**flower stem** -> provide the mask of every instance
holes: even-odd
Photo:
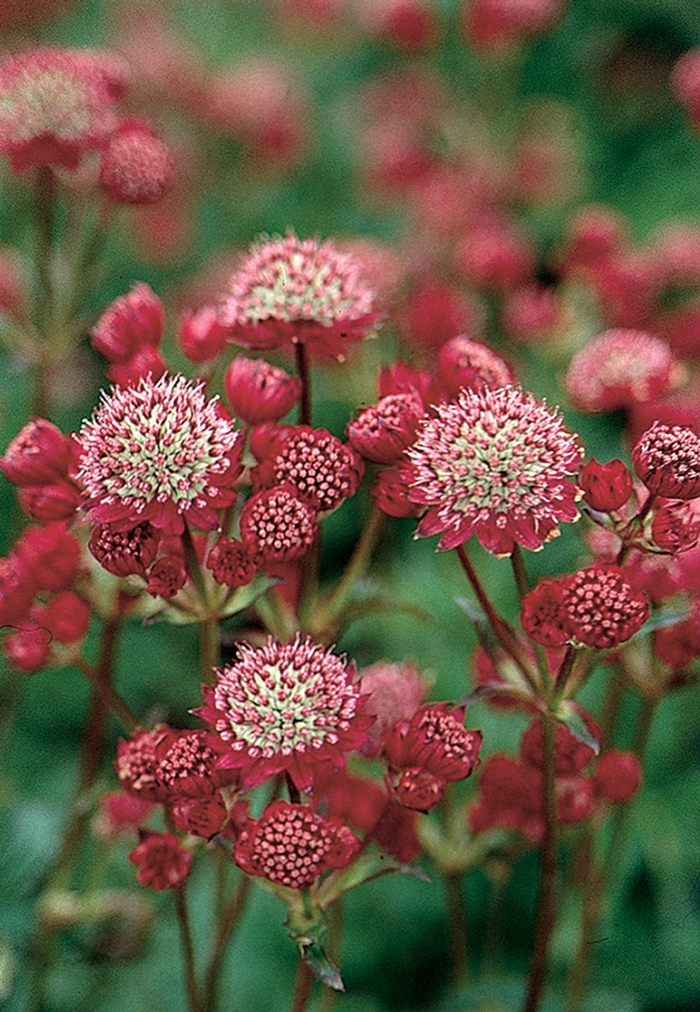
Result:
[[[78,656],[72,661],[79,671],[94,685],[102,699],[120,721],[129,734],[133,733],[140,725],[140,721],[128,705],[118,694],[96,668],[82,656]]]
[[[530,592],[530,585],[526,570],[522,553],[520,546],[516,544],[511,554],[511,560],[515,581],[519,596],[521,600]]]
[[[185,982],[188,1000],[189,1012],[201,1012],[202,1008],[200,1003],[195,971],[194,948],[185,890],[186,882],[181,887],[175,891],[176,908],[182,946],[185,975]]]
[[[207,965],[204,981],[202,1007],[202,1012],[212,1012],[215,1006],[217,990],[220,979],[220,972],[226,949],[239,923],[246,904],[252,882],[250,876],[242,875],[228,903],[224,908],[217,924],[211,952]]]
[[[199,626],[200,652],[200,664],[202,677],[205,684],[212,685],[215,681],[214,669],[220,666],[221,660],[220,629],[218,619],[210,618],[201,622]]]
[[[469,969],[469,946],[467,928],[467,915],[463,881],[460,874],[446,874],[444,878],[447,906],[448,920],[451,982],[454,988],[458,989],[463,987],[469,983],[470,976]]]
[[[534,945],[527,990],[522,1012],[536,1012],[541,1002],[547,968],[549,944],[554,922],[555,910],[555,879],[557,867],[557,828],[554,761],[555,725],[554,718],[547,714],[543,722],[544,748],[544,798],[545,830],[541,857],[539,893]]]
[[[306,344],[302,341],[297,340],[295,344],[295,358],[297,373],[301,384],[300,413],[299,422],[303,425],[311,425],[311,382],[308,352]]]
[[[311,995],[313,976],[311,969],[300,954],[294,993],[290,1012],[305,1012]]]

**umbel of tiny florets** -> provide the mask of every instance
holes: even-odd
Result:
[[[261,647],[239,643],[237,661],[216,671],[218,683],[212,688],[203,686],[205,705],[193,711],[213,727],[230,749],[220,761],[220,765],[241,769],[241,787],[249,788],[282,771],[288,772],[299,790],[308,791],[313,786],[314,770],[321,763],[339,769],[344,765],[344,753],[367,742],[367,729],[374,719],[361,713],[364,698],[354,683],[354,665],[324,647],[298,637],[285,645],[271,638]]]
[[[342,359],[349,345],[368,336],[378,318],[374,305],[374,294],[362,276],[360,265],[350,256],[337,250],[332,243],[309,239],[301,240],[292,231],[283,238],[264,239],[258,242],[242,260],[233,275],[222,308],[222,319],[234,341],[248,347],[267,349],[298,343],[306,344],[311,352]]]
[[[186,521],[202,529],[215,529],[219,523],[216,510],[228,506],[236,496],[230,486],[239,473],[242,434],[220,410],[215,400],[207,400],[202,386],[191,383],[183,376],[163,376],[155,383],[149,375],[131,388],[113,388],[78,434],[82,453],[77,479],[84,489],[85,506],[92,521],[126,530],[146,521],[170,534],[182,534]]]
[[[581,492],[571,477],[577,471],[583,452],[576,436],[565,430],[560,415],[518,388],[506,387],[496,390],[462,391],[456,400],[436,407],[434,415],[422,421],[415,444],[406,451],[409,463],[403,472],[410,500],[428,508],[419,525],[416,537],[442,534],[438,549],[445,550],[461,545],[475,533],[485,549],[500,557],[511,554],[516,544],[535,551],[558,533],[558,521],[572,522],[578,518],[576,502]]]

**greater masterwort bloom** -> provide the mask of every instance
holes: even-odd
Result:
[[[164,375],[155,383],[149,375],[133,387],[115,388],[106,395],[90,420],[84,423],[79,436],[82,453],[77,479],[83,486],[86,506],[91,520],[125,530],[145,521],[169,534],[182,534],[186,522],[203,529],[215,529],[219,522],[215,511],[230,504],[236,495],[229,487],[239,473],[242,435],[221,412],[215,400],[207,400],[202,385],[193,384],[184,377]]]
[[[640,591],[635,591],[627,582],[622,570],[615,565],[599,564],[576,572],[565,580],[563,586],[563,602],[567,612],[569,625],[576,639],[588,646],[600,649],[611,649],[628,640],[640,629],[649,616],[649,605],[645,595]]]
[[[222,318],[234,341],[249,347],[267,349],[298,343],[306,344],[311,352],[342,359],[348,345],[367,337],[378,318],[374,305],[374,293],[362,276],[361,266],[349,255],[339,252],[331,242],[322,243],[315,239],[302,240],[290,231],[286,236],[259,241],[243,259],[231,278],[229,294],[224,299]]]
[[[456,547],[476,534],[485,549],[499,556],[511,554],[516,543],[534,551],[557,534],[559,521],[572,522],[579,516],[575,503],[581,492],[569,477],[577,471],[583,451],[576,436],[564,430],[561,415],[519,388],[507,387],[495,390],[462,391],[457,400],[438,406],[434,417],[424,419],[415,444],[405,452],[410,462],[404,472],[411,501],[429,508],[418,526],[417,537],[441,533],[440,551]]]
[[[194,711],[214,728],[231,749],[220,765],[241,769],[241,787],[251,787],[282,771],[287,771],[300,791],[312,788],[315,767],[324,762],[338,769],[344,765],[343,753],[362,745],[367,739],[366,730],[373,718],[361,714],[363,698],[354,682],[354,666],[328,649],[298,637],[285,645],[269,637],[265,646],[257,647],[244,643],[238,645],[239,659],[217,671],[217,683],[213,688],[203,687],[205,706]]]
[[[640,438],[633,451],[633,463],[636,474],[653,495],[688,500],[700,498],[700,439],[692,428],[683,426],[670,426],[656,421]]]
[[[100,146],[117,123],[114,105],[114,82],[107,57],[103,64],[95,52],[54,48],[39,48],[7,56],[0,64],[0,150],[8,156],[15,172],[32,165],[60,165],[70,169],[75,169],[83,150]]]

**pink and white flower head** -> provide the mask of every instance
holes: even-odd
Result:
[[[512,384],[515,380],[515,375],[511,367],[494,351],[485,344],[473,340],[463,333],[452,338],[443,345],[439,352],[437,372],[440,384],[448,397],[456,397],[462,387],[478,391],[486,387],[494,389]]]
[[[377,755],[381,752],[385,733],[389,726],[400,720],[408,720],[413,716],[427,692],[427,684],[416,668],[406,664],[380,661],[359,672],[358,684],[360,690],[367,698],[364,708],[364,712],[376,718],[369,730],[371,742],[362,748],[364,755]]]
[[[277,800],[269,805],[258,820],[247,820],[236,842],[233,856],[235,861],[246,873],[266,878],[271,882],[293,889],[304,889],[310,887],[327,869],[344,867],[349,864],[359,847],[359,841],[348,827],[337,818],[325,818],[305,806]]]
[[[251,787],[281,772],[287,772],[300,791],[309,791],[313,785],[315,768],[322,764],[342,769],[345,753],[364,744],[373,718],[362,714],[363,697],[354,682],[354,665],[328,649],[300,636],[285,644],[271,638],[260,648],[242,642],[238,647],[238,660],[216,671],[218,683],[212,688],[203,686],[205,705],[194,712],[213,727],[227,745],[229,751],[220,762],[223,766],[240,769],[242,788]]]
[[[605,332],[591,342],[573,358],[566,376],[566,388],[575,406],[582,411],[613,411],[660,396],[678,379],[679,367],[668,344],[662,339],[641,331],[628,329],[613,329]]]
[[[409,463],[404,470],[410,500],[428,508],[417,529],[417,538],[441,533],[440,550],[452,549],[468,540],[474,533],[487,551],[502,557],[511,554],[516,543],[535,551],[557,534],[559,521],[572,522],[578,518],[576,502],[581,493],[571,478],[578,469],[583,452],[576,436],[566,431],[561,416],[532,395],[512,386],[496,390],[462,391],[456,400],[436,407],[434,416],[424,420],[414,445],[406,451]]]
[[[700,496],[700,439],[692,428],[683,426],[671,426],[656,422],[642,435],[633,450],[633,463],[636,474],[653,495],[692,501]]]
[[[103,192],[115,203],[140,205],[156,203],[172,188],[175,174],[175,164],[173,155],[167,144],[146,124],[137,120],[126,120],[111,136],[103,151],[99,174],[99,184]]]
[[[300,240],[292,231],[284,237],[259,241],[242,260],[230,281],[230,288],[222,306],[222,321],[228,327],[232,341],[252,348],[267,349],[303,343],[312,353],[342,360],[350,344],[368,337],[378,319],[372,290],[364,279],[360,265],[346,254],[339,252],[331,242],[320,242],[315,239]]]
[[[137,385],[126,388],[116,387],[102,399],[91,420],[84,422],[79,437],[82,453],[77,479],[83,486],[85,506],[92,521],[125,530],[145,521],[169,534],[182,534],[186,522],[202,529],[215,529],[220,525],[216,510],[229,505],[236,496],[230,486],[241,471],[242,432],[234,430],[231,419],[225,416],[214,399],[207,401],[202,384],[195,385],[182,376],[164,376],[155,383],[151,377],[142,378]]]
[[[0,151],[8,156],[14,172],[36,165],[57,165],[75,170],[83,151],[102,145],[116,124],[113,81],[107,67],[94,52],[46,47],[37,48],[6,56],[0,64]]]

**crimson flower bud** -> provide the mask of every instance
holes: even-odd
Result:
[[[229,539],[222,535],[219,539],[207,558],[206,566],[212,573],[217,583],[233,588],[248,585],[257,573],[258,561],[255,554],[248,545],[236,540]]]
[[[139,845],[130,852],[128,860],[138,866],[137,878],[140,885],[149,887],[157,891],[180,888],[189,876],[192,862],[192,854],[181,845],[177,837],[170,833],[148,833]]]
[[[462,334],[448,340],[439,351],[437,371],[441,387],[450,398],[456,397],[461,388],[480,390],[486,388],[494,389],[512,384],[515,380],[514,371],[499,355],[485,344],[473,340],[466,335]]]
[[[228,811],[220,791],[214,794],[195,798],[184,797],[178,800],[167,808],[176,828],[184,832],[188,832],[208,840],[212,838],[222,830],[228,819]]]
[[[577,776],[556,779],[556,812],[558,821],[565,826],[577,823],[588,817],[592,812],[594,805],[593,787],[589,779]]]
[[[81,504],[80,494],[76,486],[68,481],[61,481],[54,484],[38,487],[21,488],[18,496],[20,505],[24,512],[33,519],[41,523],[71,519]]]
[[[659,548],[670,553],[676,553],[686,551],[694,547],[697,543],[700,536],[700,517],[687,502],[671,504],[665,504],[657,510],[652,521],[651,534],[655,545]]]
[[[123,122],[112,135],[103,151],[99,175],[99,185],[109,198],[118,204],[151,204],[160,200],[172,188],[175,172],[175,163],[170,149],[160,137],[145,123],[134,119]]]
[[[13,554],[5,558],[0,558],[0,627],[15,625],[26,616],[32,603],[37,588],[31,571],[17,555]]]
[[[422,812],[426,812],[436,807],[442,798],[447,782],[444,778],[436,776],[421,767],[414,767],[402,771],[394,786],[395,797],[399,802],[409,808]]]
[[[149,594],[154,598],[159,596],[165,599],[171,599],[185,584],[187,575],[183,559],[178,555],[166,555],[157,561],[150,571],[147,589]]]
[[[188,310],[183,314],[180,324],[178,339],[178,343],[181,350],[190,361],[197,363],[207,362],[213,359],[222,352],[226,345],[228,334],[227,329],[220,323],[216,307],[207,305],[196,311]]]
[[[62,643],[73,643],[83,638],[87,633],[90,621],[90,608],[87,602],[72,591],[65,590],[52,599],[42,612],[42,622],[56,640]]]
[[[600,759],[596,767],[593,779],[593,786],[596,796],[607,800],[620,803],[630,800],[639,789],[642,783],[642,771],[640,762],[636,754],[632,752],[615,749],[609,749]]]
[[[70,444],[66,436],[52,423],[45,419],[39,418],[31,421],[25,425],[10,443],[4,456],[0,460],[0,468],[8,480],[19,487],[42,486],[52,483],[67,476],[71,455]]]
[[[700,497],[700,439],[692,428],[683,426],[669,426],[656,421],[641,437],[633,451],[633,463],[636,474],[653,495],[688,500]]]
[[[547,647],[563,646],[573,635],[568,621],[568,614],[563,602],[563,581],[554,579],[544,579],[539,582],[535,589],[523,597],[520,618],[522,628],[535,642]]]
[[[378,403],[361,411],[357,418],[349,423],[347,429],[348,440],[361,456],[368,460],[382,464],[398,464],[405,449],[414,441],[418,425],[425,412],[419,396],[414,393],[392,394],[382,398]]]
[[[224,384],[227,398],[235,413],[248,425],[255,425],[268,421],[276,422],[286,414],[297,402],[301,393],[301,386],[297,378],[263,360],[253,360],[239,355],[229,366],[224,377]]]
[[[80,543],[60,522],[51,522],[42,527],[30,527],[26,528],[16,546],[17,557],[32,577],[36,589],[57,593],[70,587],[78,574],[81,552]]]
[[[32,672],[42,668],[49,658],[51,642],[51,636],[47,629],[34,627],[20,629],[7,635],[3,640],[2,649],[7,659],[12,666],[22,671]]]
[[[554,768],[556,777],[571,777],[581,772],[594,757],[594,750],[588,745],[580,741],[562,724],[557,724],[555,730],[555,749]],[[544,738],[542,720],[535,720],[525,732],[521,741],[521,756],[524,762],[540,769],[544,769]],[[600,741],[601,732],[593,718],[588,714],[583,714],[584,719],[593,736]]]
[[[399,518],[416,516],[420,510],[420,506],[412,502],[408,497],[408,487],[399,468],[386,468],[378,473],[370,493],[373,501],[377,508],[387,515]]]
[[[134,285],[129,293],[116,299],[103,314],[97,322],[91,333],[91,343],[94,349],[111,363],[127,363],[144,344],[157,346],[163,338],[165,323],[165,314],[163,304],[147,284],[141,282]]]
[[[116,531],[105,525],[97,525],[93,531],[88,544],[89,551],[107,571],[119,577],[125,577],[132,574],[143,575],[155,560],[158,551],[159,531],[146,521],[127,531]]]
[[[583,491],[583,499],[592,509],[604,512],[609,512],[621,508],[630,498],[633,486],[632,477],[625,464],[620,460],[616,458],[602,465],[593,457],[581,468],[579,483]]]
[[[129,386],[136,385],[142,378],[149,377],[155,381],[162,377],[166,371],[167,367],[159,348],[144,343],[126,362],[111,364],[107,371],[108,380],[118,386]]]

